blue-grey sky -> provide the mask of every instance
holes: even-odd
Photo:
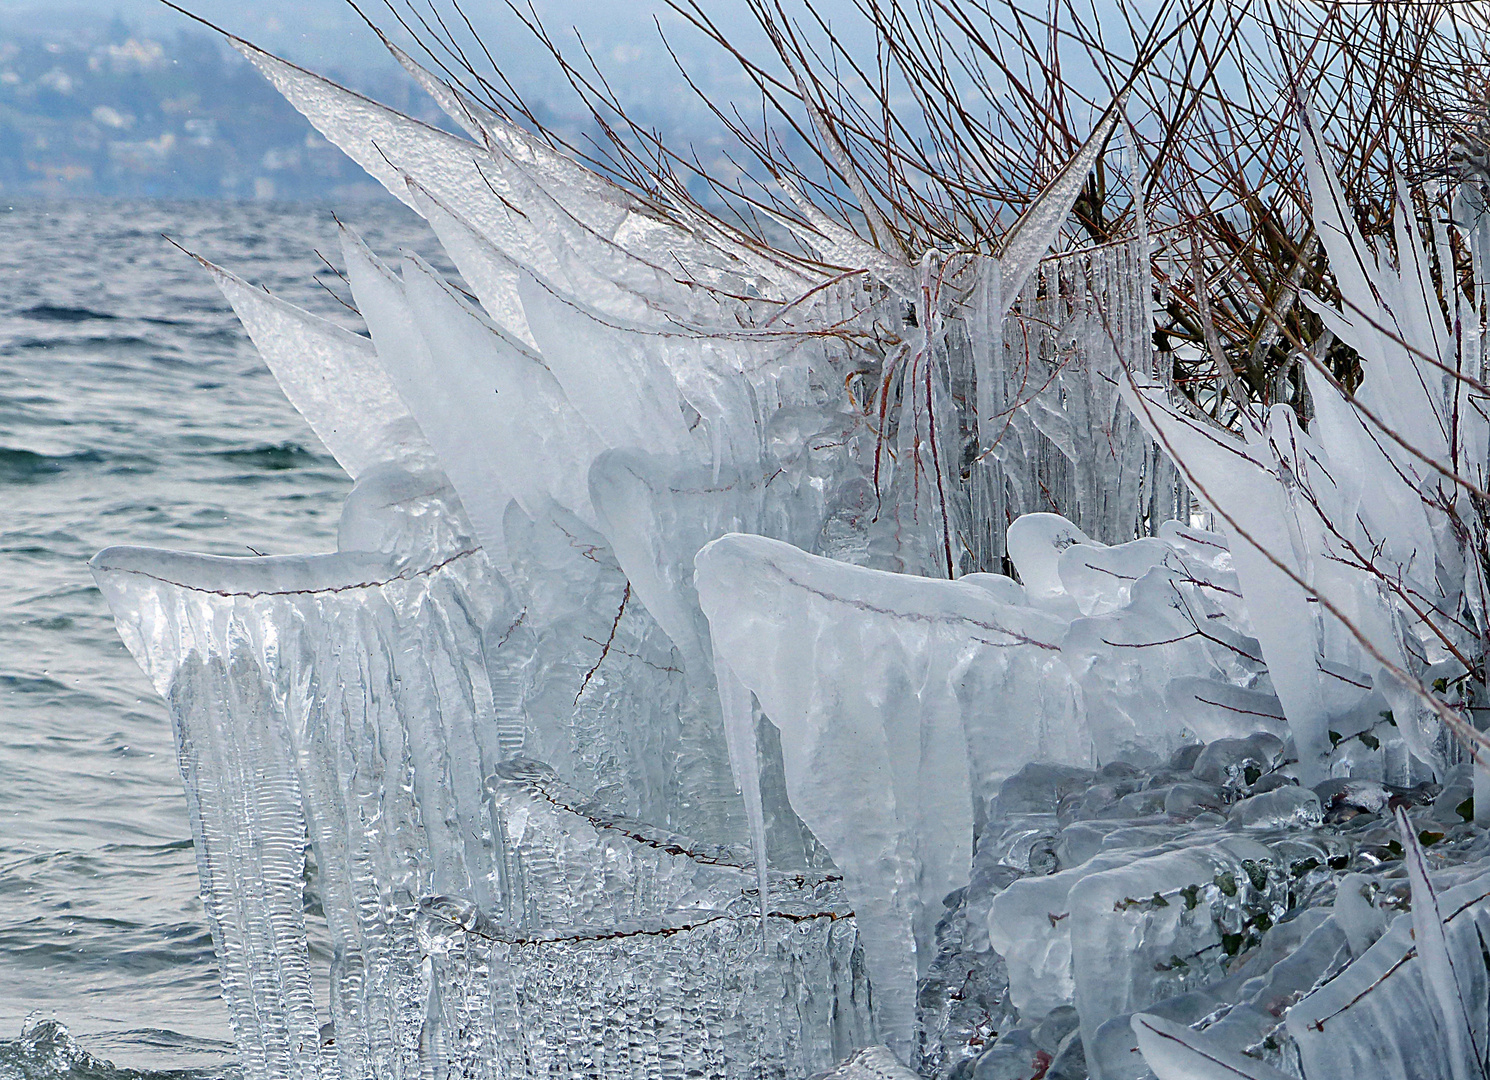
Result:
[[[659,24],[689,71],[716,101],[739,98],[756,108],[758,100],[732,59],[704,40],[661,0],[533,0],[532,4],[549,31],[571,57],[578,54],[576,30],[636,116],[667,126],[698,109],[700,126],[710,118],[691,98],[659,36]],[[356,85],[359,76],[393,69],[391,58],[345,0],[176,0],[180,4],[221,27],[314,70],[343,76]],[[466,0],[462,4],[506,77],[529,99],[560,108],[570,99],[569,89],[545,51],[512,16],[504,0]],[[0,0],[0,30],[65,29],[105,23],[116,15],[143,32],[166,41],[192,23],[157,0]],[[741,0],[701,0],[710,17],[753,56],[768,56],[771,49]],[[811,8],[841,26],[860,28],[864,25],[851,0],[810,0]],[[387,29],[396,25],[384,0],[359,0],[359,6]],[[435,0],[436,7],[447,15],[453,10],[448,0]],[[403,11],[408,0],[391,0]]]
[[[342,0],[181,0],[182,6],[231,31],[308,66],[353,68],[386,63],[386,55],[349,5]],[[654,18],[684,45],[694,37],[681,19],[658,0],[534,0],[534,6],[549,29],[572,40],[569,28],[576,27],[610,65],[643,65],[664,59]],[[0,0],[0,22],[17,26],[63,28],[94,23],[117,15],[150,34],[171,34],[189,21],[156,0],[62,0],[53,4],[31,0]],[[499,61],[520,70],[539,60],[531,36],[513,31],[515,25],[502,0],[475,0],[464,5]],[[711,17],[733,33],[749,39],[754,25],[741,0],[704,0]],[[851,0],[813,0],[814,9],[847,23],[856,21]],[[382,25],[393,21],[382,0],[366,0],[360,5]]]

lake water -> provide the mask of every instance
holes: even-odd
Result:
[[[331,550],[340,504],[351,484],[285,400],[207,274],[163,239],[162,234],[311,310],[356,325],[350,313],[316,281],[348,295],[315,251],[338,261],[335,223],[324,207],[143,202],[0,204],[0,1080],[65,1075],[104,1077],[183,1069],[214,1077],[233,1072],[232,1046],[202,907],[185,805],[166,710],[123,647],[85,563],[109,544],[137,544],[230,555]],[[440,250],[418,220],[390,200],[343,212],[378,251],[411,247],[430,258]],[[65,1024],[69,1037],[44,1023],[19,1038],[27,1019]]]

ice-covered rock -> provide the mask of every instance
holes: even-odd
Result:
[[[1043,257],[1121,111],[1116,105],[993,254],[882,251],[787,187],[799,217],[784,221],[831,265],[764,247],[694,209],[622,190],[393,50],[469,139],[416,121],[235,40],[311,123],[429,222],[477,303],[412,254],[390,266],[345,229],[343,259],[370,341],[282,303],[208,264],[287,395],[354,480],[333,554],[235,560],[111,547],[92,566],[128,645],[167,702],[177,734],[206,906],[246,1077],[677,1075],[1016,1078],[1219,1076],[1475,1076],[1485,1057],[1484,834],[1472,825],[1474,780],[1417,681],[1462,705],[1470,639],[1488,623],[1473,509],[1443,476],[1467,445],[1482,483],[1490,428],[1473,408],[1446,415],[1445,377],[1480,324],[1456,293],[1449,336],[1405,205],[1396,221],[1397,259],[1369,258],[1306,119],[1305,156],[1317,219],[1346,306],[1310,303],[1366,371],[1354,400],[1310,370],[1311,425],[1280,404],[1241,438],[1198,424],[1154,365],[1147,237]],[[308,869],[330,924],[332,1042],[320,1038],[304,919]],[[1377,436],[1384,424],[1420,442],[1416,456]],[[1219,531],[1193,526],[1192,489]]]
[[[819,1075],[813,1080],[911,1080],[915,1075],[897,1060],[884,1047],[867,1047],[833,1070]]]
[[[983,1055],[992,1075],[1030,1075],[1034,1054],[1053,1054],[1031,1040],[1045,1017],[1079,1014],[1086,1068],[1102,1080],[1141,1080],[1149,1075],[1129,1021],[1135,1011],[1205,1028],[1194,1043],[1274,1068],[1297,1069],[1294,1030],[1283,1022],[1372,948],[1394,914],[1408,904],[1399,831],[1386,806],[1341,823],[1322,823],[1311,813],[1245,827],[1218,814],[1192,822],[1162,814],[1126,818],[1110,799],[1117,771],[1048,768],[1036,764],[1009,781],[1007,814],[997,810],[980,830],[973,883],[948,923],[982,916],[1008,993],[993,1010],[1013,1007],[1015,1021]],[[1421,800],[1412,818],[1442,888],[1482,875],[1489,844],[1473,826],[1463,823],[1445,833]],[[1239,808],[1280,793],[1317,808],[1314,793],[1291,784],[1270,788],[1265,775],[1242,790],[1213,789],[1224,806]],[[1051,806],[1084,804],[1082,792],[1108,791],[1106,816],[1063,825]],[[1175,776],[1168,767],[1126,770],[1119,789],[1152,790]],[[972,948],[976,940],[965,926],[945,936]],[[1483,969],[1482,957],[1466,955],[1457,962],[1471,973]],[[952,1062],[942,1057],[936,1071],[947,1073]],[[977,1039],[977,1028],[964,1025],[965,1038]]]
[[[1250,797],[1237,804],[1231,811],[1231,818],[1246,829],[1317,826],[1324,818],[1319,796],[1315,792],[1295,786],[1285,785]]]

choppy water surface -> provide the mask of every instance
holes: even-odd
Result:
[[[165,709],[122,646],[85,566],[97,549],[120,542],[232,555],[330,550],[348,481],[281,394],[206,273],[160,238],[162,233],[319,314],[351,319],[315,277],[347,294],[313,249],[336,259],[335,225],[327,210],[304,207],[176,203],[0,204],[0,1080],[52,1076],[124,1077],[139,1071],[196,1070],[213,1077],[232,1072],[231,1045],[201,904],[187,818]],[[353,208],[348,215],[378,250],[439,251],[419,222],[392,202]]]

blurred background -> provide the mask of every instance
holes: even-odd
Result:
[[[221,37],[156,0],[67,0],[56,4],[0,0],[0,198],[114,196],[340,202],[384,195],[363,173],[311,129]],[[636,120],[707,157],[724,146],[717,121],[684,85],[663,41],[664,32],[699,87],[718,101],[744,100],[745,81],[737,67],[658,0],[621,0],[604,4],[568,0],[538,0],[531,7],[566,53],[578,54],[583,42]],[[342,0],[188,0],[182,5],[227,30],[430,123],[446,124],[443,115],[417,91],[353,8]],[[562,132],[583,124],[573,97],[547,52],[500,0],[484,0],[464,6],[500,68],[544,124]],[[705,8],[731,38],[759,51],[766,43],[739,0],[706,4]],[[817,11],[853,25],[851,0],[819,0]],[[396,19],[379,0],[370,0],[364,10],[382,26],[397,27]]]

